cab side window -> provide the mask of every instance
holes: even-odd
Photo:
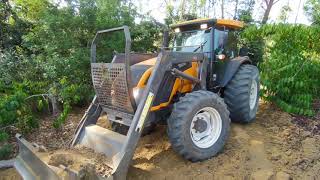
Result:
[[[229,30],[228,35],[226,42],[226,46],[225,49],[227,57],[231,59],[236,57],[237,55],[238,57],[238,46],[237,48],[238,42],[238,38],[236,37],[238,37],[235,31],[230,31]]]
[[[215,29],[214,36],[214,51],[216,55],[223,54],[225,53],[225,46],[228,34],[228,32],[223,30],[217,29]]]
[[[238,44],[236,32],[231,30],[215,29],[214,41],[214,45],[215,49],[214,50],[216,55],[223,54],[225,54],[229,60],[230,59],[231,59],[237,56],[238,56],[237,44]]]

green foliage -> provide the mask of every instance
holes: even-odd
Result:
[[[0,131],[0,160],[7,159],[8,159],[12,151],[12,146],[8,144],[7,145],[8,138],[9,140],[9,135],[6,133],[2,131]]]
[[[58,129],[59,128],[60,128],[62,124],[66,121],[68,115],[71,109],[71,107],[69,103],[64,103],[63,110],[63,111],[55,121],[54,120],[53,126]]]
[[[279,22],[286,23],[288,19],[290,14],[292,11],[291,7],[288,5],[286,5],[282,7],[280,13],[279,17],[277,18],[281,21]]]
[[[59,104],[63,104],[63,110],[54,123],[54,127],[59,128],[65,121],[72,107],[86,105],[94,96],[90,74],[90,49],[91,41],[97,31],[110,28],[126,25],[130,27],[133,41],[132,46],[132,51],[152,52],[157,50],[160,43],[161,25],[155,25],[152,19],[138,15],[132,3],[118,0],[72,0],[66,1],[66,6],[61,7],[53,1],[43,0],[16,0],[13,5],[13,1],[0,1],[0,8],[0,48],[0,128],[11,125],[21,128],[22,132],[27,132],[31,129],[38,126],[37,121],[33,114],[37,111],[42,111],[48,108],[48,100],[40,97],[27,98],[32,95],[41,94],[49,94],[57,99]],[[97,47],[98,59],[106,63],[111,61],[114,50],[120,53],[124,51],[124,34],[119,32],[101,39]],[[141,22],[136,24],[134,19],[139,16]]]
[[[278,25],[266,25],[259,28],[255,27],[249,27],[242,33],[243,41],[252,44],[262,40],[263,43],[257,45],[256,49],[263,50],[263,56],[258,57],[264,60],[259,65],[261,72],[261,78],[263,97],[278,104],[279,107],[288,112],[296,114],[306,115],[310,116],[314,114],[312,107],[313,100],[320,97],[319,90],[320,92],[320,59],[320,47],[318,41],[320,37],[320,30],[318,27],[298,26],[280,24]]]
[[[38,126],[38,124],[36,120],[32,115],[31,109],[29,105],[25,103],[26,94],[21,91],[22,90],[16,89],[15,88],[15,93],[11,95],[5,95],[1,96],[0,105],[0,128],[3,127],[10,125],[15,124],[19,127],[25,132],[28,132],[29,130]]]
[[[144,21],[134,27],[133,30],[132,37],[134,42],[133,46],[133,50],[137,52],[156,52],[161,43],[160,32],[161,34],[161,27],[157,24],[151,21]]]
[[[311,18],[311,20],[313,23],[314,24],[320,25],[320,1],[318,0],[307,0],[304,6],[305,13]]]
[[[247,24],[249,24],[253,22],[254,21],[252,13],[253,13],[253,9],[255,4],[255,1],[253,0],[246,0],[244,1],[240,0],[239,2],[239,6],[238,11],[236,15],[240,21],[242,21],[246,23]]]
[[[6,142],[8,140],[9,136],[8,134],[2,131],[0,131],[0,143]]]
[[[8,144],[3,145],[0,149],[0,160],[7,159],[9,158],[12,151],[12,145]]]
[[[263,55],[265,51],[265,43],[264,36],[261,29],[260,31],[258,27],[254,25],[251,25],[247,27],[246,28],[240,35],[240,42],[241,46],[245,47],[249,49],[249,54],[248,54],[253,63],[253,64],[257,65],[263,61]]]
[[[253,22],[252,12],[251,12],[247,10],[239,10],[238,17],[239,15],[239,20],[245,22],[243,23],[248,23],[246,24]]]
[[[31,25],[30,23],[24,20],[19,17],[15,10],[19,7],[12,7],[12,6],[9,1],[0,1],[0,48],[10,48],[21,44],[22,40],[22,36],[27,33]]]

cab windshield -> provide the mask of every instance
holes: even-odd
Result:
[[[203,52],[209,52],[210,50],[210,29],[206,29],[208,30],[201,30],[185,31],[177,33],[175,33],[174,44],[173,43],[174,46],[173,51],[192,52],[201,52],[201,45],[203,46],[202,51]]]

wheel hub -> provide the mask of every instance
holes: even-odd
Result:
[[[205,131],[206,130],[208,125],[207,124],[207,123],[204,119],[204,117],[197,117],[196,121],[194,123],[193,130],[194,128],[197,133],[201,133]]]
[[[222,129],[222,120],[219,113],[215,108],[211,107],[205,107],[197,112],[195,116],[193,118],[190,127],[190,132],[191,138],[194,144],[200,148],[206,148],[210,147],[217,141],[220,136]]]

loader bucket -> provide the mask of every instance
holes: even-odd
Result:
[[[16,137],[19,147],[19,153],[15,160],[14,165],[15,168],[22,177],[25,180],[78,180],[83,179],[83,173],[61,166],[62,167],[57,167],[49,165],[40,158],[37,153],[37,149],[30,143],[23,138],[20,134],[17,134]],[[93,175],[94,179],[105,180],[110,180],[114,178],[111,176],[105,178],[99,175]]]
[[[114,169],[117,169],[117,162],[119,161],[118,158],[117,154],[120,153],[126,141],[126,136],[123,135],[96,125],[90,125],[86,127],[83,133],[84,134],[82,134],[78,143],[83,146],[93,149],[96,152],[105,154],[108,157],[109,161],[105,163],[110,167]]]
[[[126,172],[122,173],[122,168],[118,168],[123,152],[125,142],[127,142],[127,137],[118,133],[112,131],[95,125],[101,113],[101,107],[97,105],[97,100],[95,97],[93,101],[79,123],[73,142],[70,147],[72,147],[77,145],[84,146],[93,150],[98,153],[103,153],[107,158],[107,162],[103,162],[113,169],[112,174],[120,174],[125,176]],[[58,179],[75,180],[82,179],[83,174],[67,167],[57,167],[49,165],[44,161],[38,152],[38,148],[24,139],[21,134],[17,134],[16,137],[19,147],[19,153],[14,162],[14,166],[21,176],[26,180],[32,180],[37,179],[42,180],[60,180]],[[105,178],[97,174],[92,176],[96,179],[114,179],[113,175]],[[122,178],[114,178],[117,179],[124,179]]]
[[[15,163],[14,161],[14,166],[19,173],[25,180],[38,179],[46,179],[50,180],[59,179],[59,178],[53,170],[36,155],[34,147],[24,139],[22,137],[20,134],[17,134],[16,137],[19,147],[19,154],[16,158]]]

